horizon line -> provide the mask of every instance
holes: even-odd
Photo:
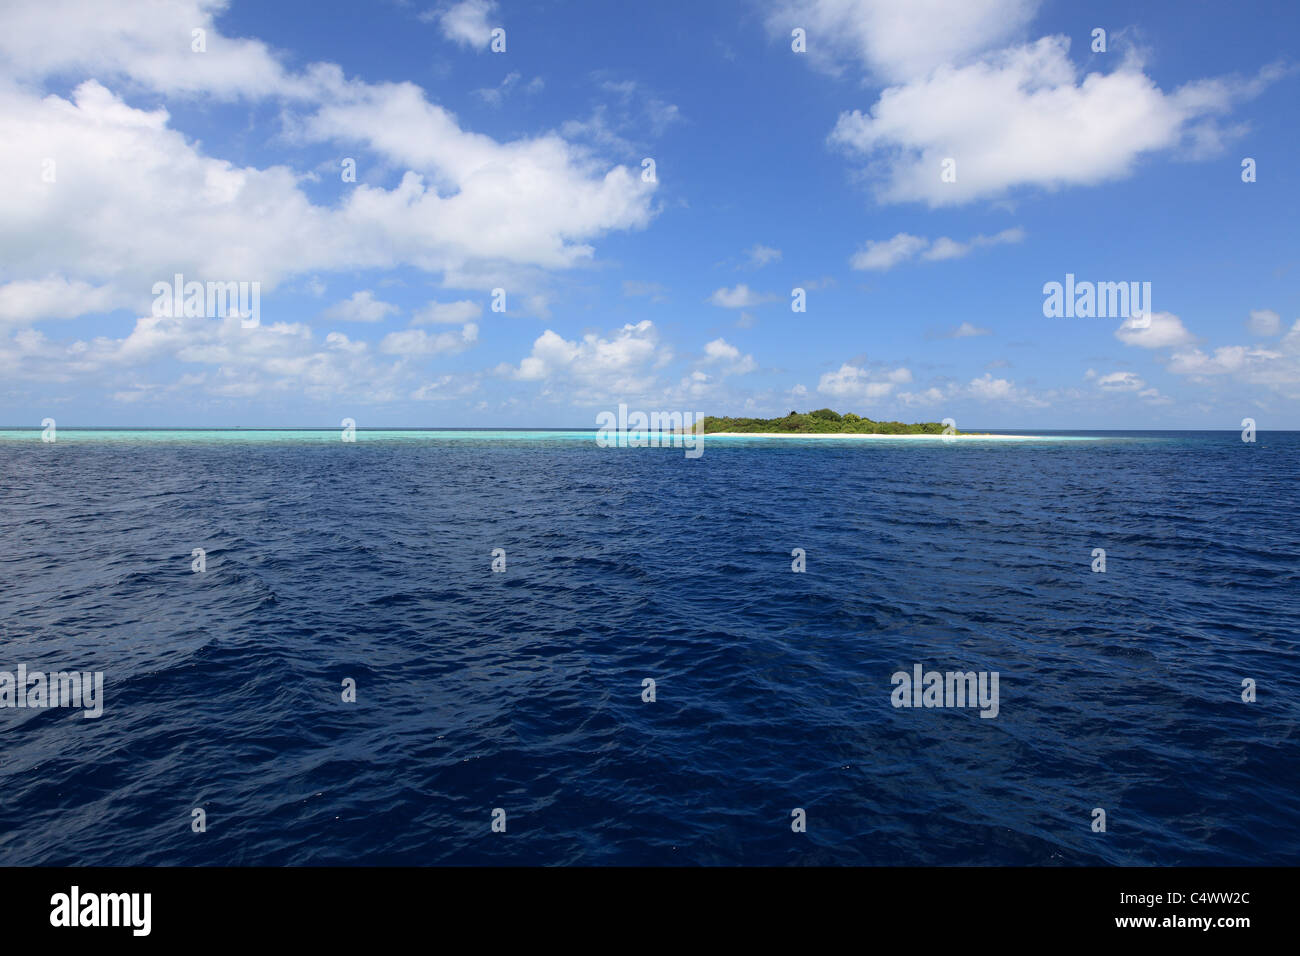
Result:
[[[56,426],[61,430],[175,431],[337,431],[343,426],[295,425],[61,425]],[[998,426],[987,428],[969,426],[972,430],[989,432],[1044,431],[1078,432],[1083,431],[1175,431],[1240,432],[1240,427],[1163,426],[1099,425],[1095,426],[1062,428],[1047,426]],[[485,425],[463,426],[395,425],[363,426],[355,425],[354,431],[597,431],[601,428],[595,425],[569,426],[535,426]],[[44,428],[39,425],[0,425],[0,431],[24,431],[41,432]],[[1300,428],[1272,428],[1256,430],[1276,432],[1300,431]]]

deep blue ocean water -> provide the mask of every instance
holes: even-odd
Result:
[[[73,710],[0,709],[0,864],[1293,864],[1300,860],[1300,433],[1156,433],[1016,444],[709,440],[697,461],[674,449],[609,449],[577,436],[319,436],[315,439],[61,433],[53,445],[31,432],[0,433],[0,669],[104,671],[104,716],[89,721]],[[1000,711],[893,708],[891,675],[913,667],[1000,673]],[[792,548],[806,549],[807,572],[791,572]],[[1092,549],[1107,550],[1107,572],[1092,573]],[[792,809],[806,810],[807,833],[791,832]],[[206,572],[191,571],[192,548],[206,548]],[[1092,832],[1093,808],[1107,810],[1107,832]],[[357,703],[341,701],[343,679],[357,681]],[[204,808],[208,832],[192,832],[192,809]],[[494,548],[506,549],[506,572],[490,571]],[[1257,681],[1257,701],[1241,701],[1245,678]],[[656,702],[641,701],[645,677],[656,680]],[[506,810],[506,833],[490,829],[496,807]]]

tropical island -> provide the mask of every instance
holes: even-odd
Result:
[[[786,417],[769,419],[754,418],[705,416],[703,422],[704,434],[756,434],[777,435],[850,434],[873,435],[944,435],[945,424],[937,422],[908,424],[896,421],[876,421],[850,412],[842,414],[826,407],[806,413],[791,411]],[[953,429],[946,434],[954,435],[962,434]]]

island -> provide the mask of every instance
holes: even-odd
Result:
[[[944,435],[946,426],[938,421],[910,424],[894,421],[878,421],[852,413],[839,413],[827,407],[806,413],[791,411],[786,417],[769,419],[754,418],[705,416],[703,422],[703,434],[730,435],[752,434],[757,435]],[[961,435],[954,429],[949,429],[948,435]]]

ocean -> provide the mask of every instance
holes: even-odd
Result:
[[[1300,501],[1300,433],[1177,432],[1063,433],[1030,442],[906,442],[707,439],[698,459],[671,448],[603,448],[582,432],[361,432],[345,443],[337,431],[60,431],[52,444],[35,431],[0,431],[0,671],[103,673],[101,716],[70,707],[0,707],[0,865],[735,864],[1295,864],[1300,857]],[[997,715],[971,707],[897,706],[897,681],[920,670],[998,675]]]

